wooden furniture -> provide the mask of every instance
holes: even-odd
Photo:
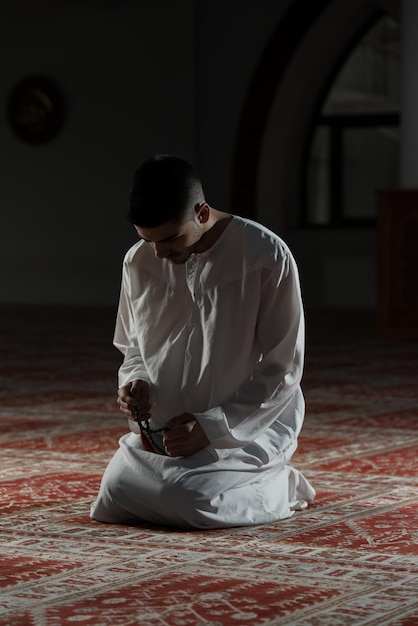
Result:
[[[377,191],[378,214],[378,333],[384,335],[392,334],[418,337],[418,189],[403,189]]]

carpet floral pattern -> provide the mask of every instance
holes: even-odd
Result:
[[[410,341],[374,337],[372,320],[346,316],[308,322],[308,346],[304,385],[307,407],[305,427],[293,463],[306,474],[318,492],[315,503],[289,520],[266,526],[199,532],[183,532],[148,526],[110,526],[93,522],[87,514],[105,467],[126,427],[115,406],[116,372],[120,358],[111,345],[114,311],[105,309],[73,309],[1,306],[0,357],[0,540],[0,626],[120,625],[161,626],[260,626],[283,625],[342,626],[355,624],[413,626],[418,622],[418,345]]]

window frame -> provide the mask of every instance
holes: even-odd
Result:
[[[340,227],[375,227],[377,217],[345,217],[343,211],[344,184],[343,179],[343,152],[344,146],[343,137],[346,129],[354,129],[384,127],[400,127],[400,114],[396,112],[383,112],[379,113],[330,114],[320,115],[312,126],[312,130],[309,139],[305,165],[302,220],[304,227],[322,229]],[[320,223],[312,222],[309,218],[309,184],[308,180],[309,174],[309,166],[314,132],[319,126],[329,129],[329,161],[328,194],[330,208],[329,221]]]

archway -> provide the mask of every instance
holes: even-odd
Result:
[[[351,232],[341,230],[325,231],[301,230],[302,185],[308,143],[317,112],[336,72],[362,32],[390,8],[393,17],[397,17],[398,0],[374,2],[334,0],[306,4],[302,1],[295,1],[278,25],[266,47],[255,72],[242,113],[236,145],[232,177],[232,206],[242,214],[256,219],[285,237],[295,253],[301,273],[306,307],[313,309],[347,308],[370,309],[375,308],[375,229]]]
[[[298,226],[300,222],[301,186],[307,142],[314,118],[326,91],[338,68],[359,35],[384,12],[380,2],[366,2],[358,0],[348,3],[344,0],[320,0],[308,4],[303,0],[295,0],[277,25],[261,57],[252,79],[242,111],[237,134],[232,170],[231,199],[232,209],[243,215],[260,219],[272,227],[287,231]],[[391,8],[394,13],[399,1],[385,3],[385,9]],[[286,214],[277,214],[280,206],[286,206]]]

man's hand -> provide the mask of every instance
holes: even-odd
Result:
[[[183,457],[188,456],[204,448],[210,443],[201,426],[193,414],[189,413],[184,413],[171,419],[166,426],[171,429],[165,432],[163,440],[165,449],[168,455],[172,457]]]
[[[135,380],[128,384],[119,388],[118,392],[117,403],[119,405],[120,411],[130,418],[134,418],[136,408],[138,412],[138,416],[141,421],[148,420],[151,416],[150,412],[151,408],[150,399],[150,386],[148,382],[143,380]]]

